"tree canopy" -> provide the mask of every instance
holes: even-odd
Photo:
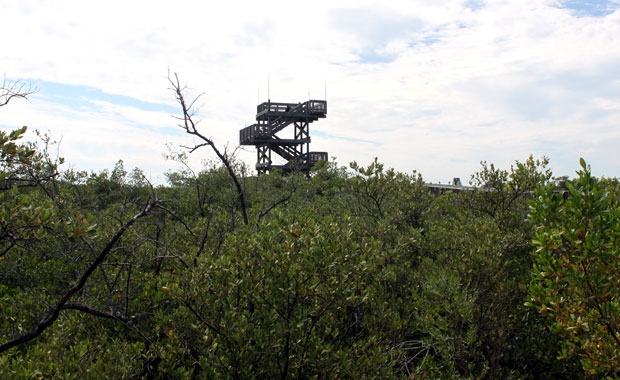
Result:
[[[0,378],[176,378],[285,379],[328,378],[563,379],[620,375],[618,322],[620,191],[617,180],[595,179],[584,161],[576,179],[566,182],[566,191],[555,188],[547,159],[530,157],[504,170],[483,162],[469,190],[432,195],[419,173],[401,173],[386,168],[376,159],[366,167],[353,162],[347,168],[324,162],[316,166],[309,178],[299,173],[250,176],[244,166],[208,139],[202,144],[212,148],[218,162],[169,173],[167,185],[152,186],[138,169],[128,172],[120,160],[111,171],[87,172],[60,169],[61,160],[49,157],[45,135],[42,145],[20,141],[27,128],[0,133]],[[189,133],[197,133],[189,107],[184,105],[181,126]],[[172,81],[178,101],[183,101],[183,87]]]

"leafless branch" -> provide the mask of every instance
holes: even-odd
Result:
[[[61,309],[64,310],[76,310],[80,311],[99,317],[113,319],[118,320],[125,323],[129,320],[123,315],[118,312],[114,313],[111,313],[98,310],[95,309],[82,304],[72,303],[68,303],[63,305]]]
[[[202,94],[196,96],[193,100],[188,103],[185,98],[185,93],[188,86],[181,86],[179,78],[176,72],[173,79],[169,73],[168,79],[171,86],[170,88],[175,94],[177,101],[181,107],[183,116],[178,118],[181,122],[178,126],[183,129],[189,134],[197,137],[203,141],[203,142],[192,147],[186,147],[191,153],[200,148],[208,145],[214,152],[226,168],[236,188],[242,216],[245,224],[249,224],[246,209],[245,195],[238,178],[232,166],[230,158],[225,149],[223,153],[217,148],[212,139],[200,133],[197,129],[198,122],[193,119],[195,112],[194,106]]]
[[[184,220],[180,217],[173,211],[161,205],[156,206],[162,210],[168,213],[169,214],[180,223],[181,223],[185,230],[189,232],[192,236],[192,237],[197,238],[197,237],[190,227],[186,224]]]
[[[21,80],[7,80],[6,75],[3,79],[2,85],[0,87],[0,107],[7,105],[13,98],[27,99],[29,95],[35,94],[38,90],[30,85],[26,83]]]
[[[275,208],[281,204],[286,202],[290,199],[297,189],[297,187],[293,186],[289,193],[281,197],[280,199],[275,202],[258,216],[257,221],[257,226],[261,219],[268,214]]]
[[[152,261],[157,260],[172,258],[173,259],[177,259],[183,264],[186,269],[188,269],[190,268],[188,264],[178,255],[160,255],[162,256],[157,256],[152,259]]]
[[[155,200],[148,203],[143,210],[128,221],[121,227],[116,232],[104,248],[103,248],[95,259],[83,273],[77,283],[67,291],[55,305],[49,307],[36,327],[30,332],[22,335],[5,343],[0,345],[0,353],[18,345],[25,343],[36,338],[54,323],[59,316],[61,310],[65,309],[70,299],[84,287],[91,274],[95,271],[104,260],[121,237],[136,221],[150,213],[152,209],[159,201]]]

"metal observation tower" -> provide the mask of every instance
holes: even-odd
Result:
[[[309,146],[311,139],[309,133],[309,124],[321,118],[325,118],[327,108],[325,100],[309,100],[303,103],[277,103],[269,101],[258,105],[256,119],[257,123],[240,130],[240,145],[254,145],[257,149],[257,158],[256,169],[259,175],[279,168],[285,172],[300,171],[308,174],[312,166],[320,160],[328,161],[328,152],[309,152]],[[276,135],[291,124],[294,125],[294,134],[291,139]],[[272,159],[272,153],[275,153],[288,162],[282,165],[274,165]]]

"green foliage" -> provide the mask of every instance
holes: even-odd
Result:
[[[0,130],[0,191],[8,190],[14,187],[31,187],[36,186],[56,176],[57,172],[57,164],[61,164],[63,161],[60,157],[57,162],[52,161],[47,153],[47,147],[50,141],[48,136],[42,136],[37,133],[42,139],[45,145],[43,150],[38,149],[37,145],[31,142],[23,143],[18,142],[25,134],[27,127],[25,126],[9,133]]]
[[[387,169],[376,159],[366,167],[352,163],[349,170],[329,162],[317,166],[309,178],[299,173],[246,177],[243,165],[228,163],[237,176],[246,201],[248,224],[244,222],[237,189],[226,166],[206,162],[200,170],[192,170],[183,154],[171,155],[183,168],[168,175],[168,186],[152,187],[138,169],[127,171],[120,160],[113,169],[95,173],[68,171],[50,178],[48,168],[30,171],[43,180],[32,186],[19,188],[17,180],[0,193],[2,231],[10,231],[0,241],[0,345],[36,327],[45,312],[70,287],[126,220],[139,212],[151,198],[163,199],[151,216],[124,234],[56,322],[36,339],[0,354],[0,378],[332,378],[578,378],[583,374],[571,359],[556,361],[560,348],[555,333],[546,327],[545,316],[525,306],[532,263],[531,244],[534,229],[526,219],[527,199],[536,185],[548,183],[547,159],[518,162],[506,171],[485,164],[473,178],[476,190],[433,197],[418,173],[406,174]],[[20,133],[7,137],[6,155],[29,149],[30,167],[37,168],[30,156],[54,164],[39,148],[15,142]],[[610,180],[606,187],[611,195],[615,183]],[[3,172],[18,173],[7,166]]]
[[[435,199],[423,217],[422,253],[426,257],[416,275],[420,284],[416,314],[422,325],[417,345],[428,348],[424,355],[429,357],[416,373],[431,378],[477,378],[567,378],[579,376],[572,363],[557,363],[554,354],[559,348],[555,342],[557,338],[546,328],[541,318],[524,306],[532,260],[530,256],[531,226],[525,222],[525,198],[538,182],[544,182],[550,177],[545,160],[535,162],[531,157],[524,163],[517,162],[508,172],[483,163],[482,170],[473,177],[477,187],[472,190],[455,194],[448,193]]]
[[[581,169],[575,182],[566,184],[570,195],[566,200],[551,186],[537,188],[537,201],[532,203],[531,218],[537,226],[534,243],[536,250],[530,292],[531,298],[530,305],[534,306],[546,317],[552,330],[564,337],[561,357],[577,356],[587,373],[618,376],[620,365],[620,240],[620,209],[614,195],[605,190],[614,184],[604,184],[591,175],[590,167],[581,159]],[[617,194],[617,186],[613,190]]]
[[[190,347],[210,365],[205,367],[216,378],[291,377],[298,378],[335,376],[354,377],[370,376],[386,370],[386,357],[379,354],[377,344],[367,339],[358,316],[349,314],[368,301],[368,290],[364,286],[368,272],[377,267],[377,241],[368,241],[360,244],[354,240],[350,225],[302,218],[307,221],[295,221],[296,216],[277,214],[257,232],[229,239],[224,245],[221,256],[214,258],[201,258],[195,270],[186,273],[179,285],[171,288],[171,293],[181,307],[177,317],[191,322],[168,333],[178,337],[182,346]]]

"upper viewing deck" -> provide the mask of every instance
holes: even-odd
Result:
[[[310,100],[303,103],[291,103],[269,102],[265,102],[258,105],[256,119],[257,121],[270,119],[274,117],[286,116],[287,117],[309,117],[315,120],[317,119],[326,117],[327,109],[327,104],[325,100]]]
[[[240,145],[273,144],[298,144],[309,142],[309,135],[304,138],[295,138],[295,140],[281,139],[277,138],[275,134],[293,123],[310,123],[326,117],[327,104],[325,100],[309,100],[303,103],[291,103],[265,102],[258,105],[256,118],[257,123],[246,127],[240,131]]]

